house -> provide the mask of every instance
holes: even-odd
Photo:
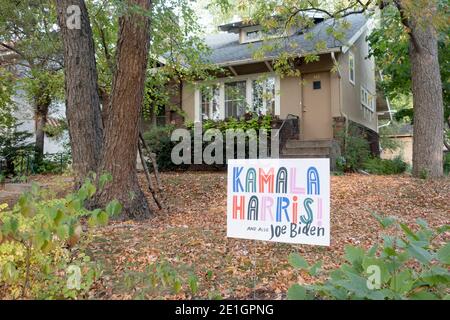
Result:
[[[311,41],[303,30],[296,30],[288,37],[284,38],[285,46],[265,54],[263,59],[254,59],[254,52],[263,46],[261,26],[242,22],[236,22],[219,26],[220,33],[206,36],[205,41],[212,51],[207,59],[214,64],[229,71],[227,75],[208,83],[183,83],[178,103],[185,115],[185,120],[197,122],[207,119],[222,119],[230,117],[238,117],[249,110],[265,113],[269,112],[281,119],[297,119],[299,130],[298,135],[287,141],[282,150],[282,154],[287,157],[330,157],[342,130],[346,130],[350,124],[354,124],[367,134],[373,153],[379,153],[378,130],[378,114],[383,114],[388,111],[386,103],[377,103],[376,83],[374,58],[368,58],[369,48],[366,39],[373,22],[363,14],[353,14],[345,18],[350,25],[341,41],[334,38],[326,30],[333,26],[334,21],[319,16],[314,18],[315,25],[308,31],[314,35]],[[274,72],[274,62],[284,50],[293,55],[292,67],[300,71],[300,75],[281,77]],[[306,55],[315,52],[315,44],[320,41],[327,45],[318,53],[320,60],[308,63],[304,60]],[[177,116],[166,112],[167,122],[177,122]]]
[[[27,98],[27,94],[20,85],[17,85],[15,93],[12,99],[14,106],[13,116],[16,120],[18,125],[16,129],[19,131],[23,131],[31,133],[32,135],[27,142],[34,143],[36,139],[36,119],[33,106],[32,106]],[[0,66],[5,68],[10,72],[18,79],[26,77],[26,73],[29,72],[27,68],[23,66],[18,55],[12,51],[0,45]],[[58,139],[51,137],[48,133],[44,132],[44,154],[53,154],[65,152],[64,144],[68,144],[68,133],[64,132]],[[51,106],[46,122],[46,127],[56,127],[60,125],[59,121],[65,118],[65,104],[60,101],[54,101]]]

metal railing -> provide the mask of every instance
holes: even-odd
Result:
[[[299,116],[291,114],[288,114],[286,118],[282,121],[282,123],[278,129],[278,131],[275,136],[279,138],[279,146],[280,150],[282,150],[286,143],[288,139],[297,138],[300,132],[299,123]]]
[[[0,175],[4,176],[9,175],[13,177],[26,177],[30,175],[42,172],[62,173],[70,161],[70,154],[62,152],[58,153],[48,153],[44,154],[42,159],[38,163],[35,159],[35,152],[28,150],[20,150],[10,154],[0,156]],[[8,167],[8,160],[13,162],[13,168]],[[12,182],[18,180],[12,178]],[[12,168],[14,172],[10,172]]]

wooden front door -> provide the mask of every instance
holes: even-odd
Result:
[[[301,136],[302,140],[332,139],[333,132],[332,127],[330,85],[330,76],[329,72],[320,72],[320,73],[303,74],[302,107]]]

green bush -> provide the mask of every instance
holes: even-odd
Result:
[[[444,170],[445,174],[450,174],[450,152],[446,152],[444,155]]]
[[[31,191],[22,194],[13,208],[9,210],[6,204],[0,206],[0,295],[4,298],[12,299],[23,298],[48,299],[73,299],[85,296],[87,292],[99,275],[100,269],[85,253],[87,235],[84,231],[87,227],[82,221],[87,220],[90,226],[103,225],[108,222],[109,217],[120,212],[122,206],[116,201],[112,201],[104,210],[98,209],[91,211],[84,208],[84,203],[95,194],[96,188],[91,181],[87,180],[77,192],[60,199],[53,199],[47,190],[41,190],[37,185],[33,185]],[[100,185],[105,183],[110,179],[102,175]]]
[[[178,166],[174,164],[171,159],[171,152],[176,143],[171,141],[171,134],[175,127],[171,125],[165,126],[157,126],[153,127],[148,131],[144,132],[144,139],[151,150],[155,154],[158,167],[159,170],[164,171],[179,169],[184,169],[184,166]],[[150,165],[149,167],[150,171],[152,168]]]
[[[153,127],[148,131],[144,133],[144,139],[152,151],[156,156],[158,167],[161,171],[183,169],[187,169],[189,165],[176,165],[171,162],[171,152],[173,148],[178,142],[171,142],[171,134],[175,127],[171,125],[168,126],[157,126]],[[210,129],[219,129],[224,135],[224,142],[223,151],[225,160],[226,150],[225,145],[226,141],[225,136],[225,131],[229,129],[237,129],[248,130],[253,129],[257,132],[261,129],[266,129],[270,135],[272,116],[269,115],[259,116],[255,114],[248,113],[240,119],[231,118],[224,120],[215,121],[211,120],[205,120],[202,124],[203,133]],[[193,142],[194,143],[193,135],[194,125],[192,124],[187,125],[187,129],[192,131],[191,136],[192,146],[191,150],[194,150]],[[219,165],[208,166],[211,168],[222,168],[225,166],[219,163]],[[203,149],[211,143],[209,142],[203,142]],[[249,142],[246,139],[246,144]]]
[[[383,175],[400,174],[405,172],[408,166],[406,162],[405,162],[399,157],[397,157],[392,160],[376,158],[371,158],[367,160],[364,164],[364,169],[370,173],[374,174]]]
[[[407,225],[397,222],[395,218],[374,215],[384,228],[395,227],[402,231],[403,236],[383,236],[384,243],[376,244],[367,251],[363,248],[350,245],[345,248],[345,262],[340,267],[329,272],[327,281],[305,286],[295,284],[288,289],[288,299],[366,299],[375,300],[398,299],[450,299],[449,289],[450,281],[450,242],[434,241],[441,235],[449,231],[450,225],[445,225],[435,230],[430,229],[424,220],[417,219],[418,231],[411,230]],[[292,253],[289,257],[290,264],[296,269],[315,277],[320,272],[321,262],[311,266],[298,253]]]
[[[71,162],[71,157],[70,153],[63,153],[45,154],[43,159],[38,165],[35,171],[38,173],[51,173],[55,174],[64,172],[68,167]]]
[[[341,134],[340,140],[343,142],[342,155],[341,157],[337,159],[337,166],[338,170],[346,172],[354,172],[364,167],[364,163],[369,159],[370,155],[369,143],[365,137],[360,132],[357,127],[350,126],[347,134]]]

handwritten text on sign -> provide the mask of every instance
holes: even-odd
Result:
[[[227,231],[227,236],[230,237],[292,243],[298,243],[329,246],[330,242],[330,169],[329,159],[237,159],[228,161]]]

